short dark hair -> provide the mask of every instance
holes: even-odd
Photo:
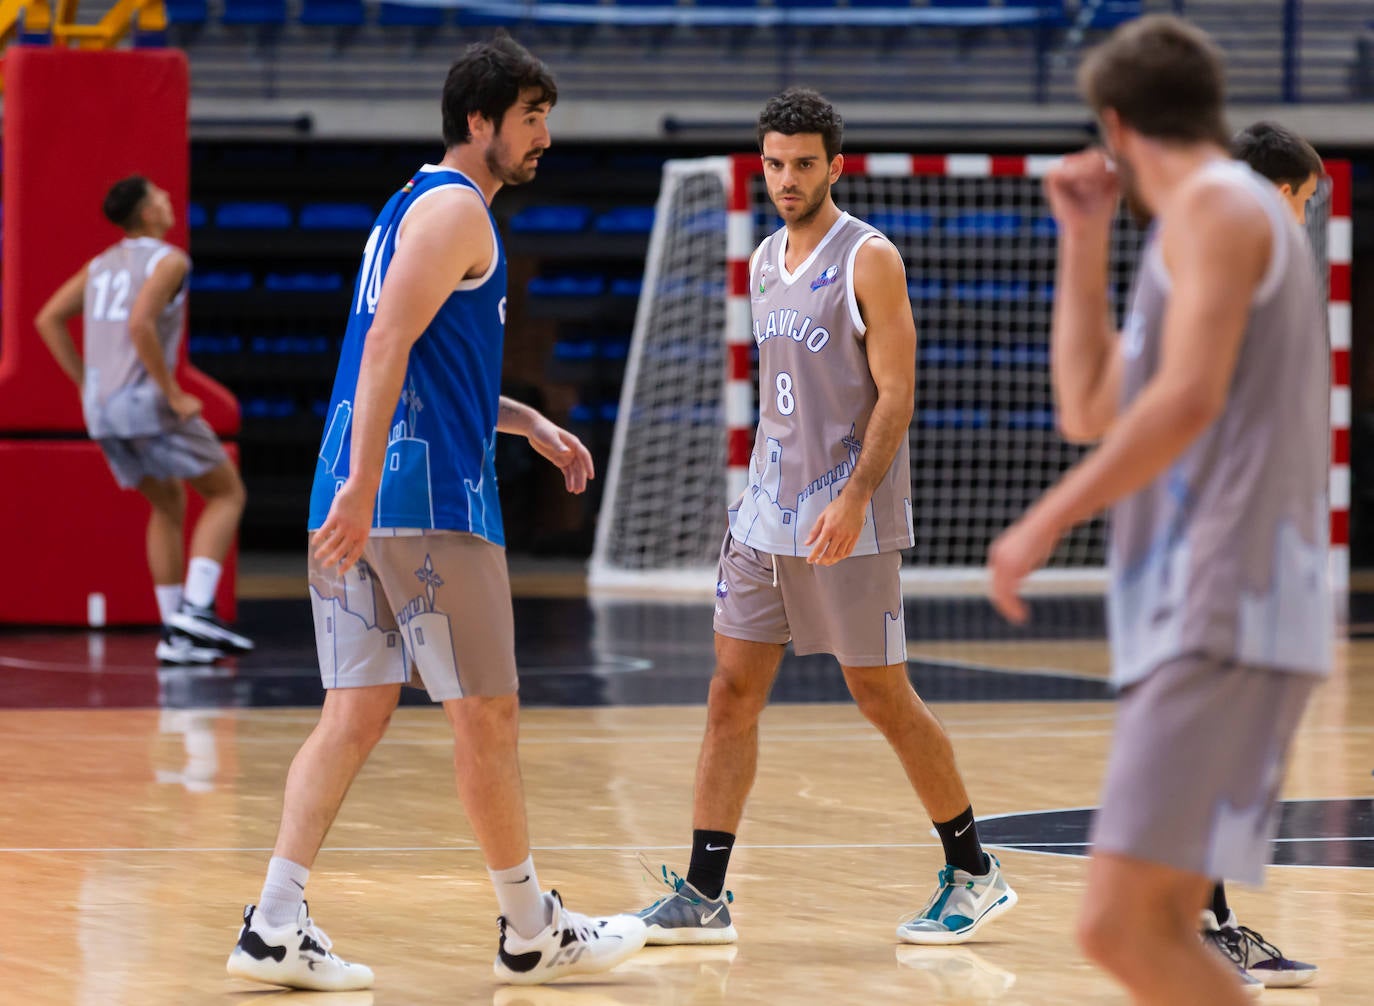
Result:
[[[103,201],[102,210],[107,219],[121,229],[129,229],[137,223],[138,212],[149,191],[149,183],[146,177],[139,175],[132,175],[115,182],[108,191]]]
[[[843,119],[833,105],[815,90],[802,87],[791,87],[770,99],[763,108],[758,119],[757,132],[759,147],[762,152],[764,138],[767,133],[775,132],[790,136],[802,134],[817,134],[821,136],[828,161],[841,152],[844,128]]]
[[[519,98],[521,91],[532,87],[539,92],[535,102],[552,106],[557,102],[557,87],[553,76],[544,64],[508,35],[501,33],[491,40],[470,44],[449,70],[442,94],[442,126],[444,143],[450,147],[471,141],[468,116],[476,111],[499,128],[504,114]]]
[[[1245,162],[1254,170],[1276,185],[1286,184],[1295,192],[1313,175],[1320,177],[1324,172],[1323,162],[1313,147],[1299,135],[1277,124],[1263,121],[1255,123],[1237,134],[1230,145],[1233,157]]]
[[[1231,134],[1225,123],[1225,64],[1220,50],[1204,31],[1172,15],[1148,15],[1119,26],[1108,39],[1088,52],[1078,71],[1079,90],[1096,115],[1111,107],[1125,124],[1150,138],[1186,142],[1212,141],[1226,147]]]

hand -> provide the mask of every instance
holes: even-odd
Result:
[[[803,546],[813,546],[807,558],[808,563],[826,566],[831,566],[848,557],[852,552],[863,527],[868,500],[862,500],[859,494],[842,492],[839,496],[830,502],[822,512],[804,541]]]
[[[1109,228],[1116,214],[1121,192],[1120,178],[1115,167],[1103,149],[1090,149],[1063,157],[1046,175],[1043,186],[1053,215],[1063,229],[1076,229],[1093,225]]]
[[[177,387],[167,396],[168,404],[180,421],[186,421],[193,418],[201,413],[204,404],[199,398]]]
[[[991,578],[988,591],[990,601],[1003,617],[1017,625],[1026,624],[1029,612],[1026,603],[1019,595],[1020,584],[1031,573],[1046,563],[1063,535],[1062,531],[1049,525],[1031,512],[1002,532],[990,547],[987,561]]]
[[[359,486],[350,478],[335,496],[326,520],[312,539],[316,559],[326,566],[337,564],[341,573],[346,573],[360,558],[369,539],[376,496],[376,489],[367,490]]]
[[[538,416],[533,422],[527,435],[531,447],[550,461],[562,471],[566,488],[570,493],[579,494],[585,490],[588,480],[594,477],[594,467],[590,453],[577,437],[542,416]]]

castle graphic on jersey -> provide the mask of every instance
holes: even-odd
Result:
[[[757,455],[751,458],[750,479],[747,495],[753,506],[741,510],[753,510],[739,526],[742,544],[750,544],[750,534],[762,518],[764,526],[791,534],[790,548],[796,555],[797,543],[814,525],[824,508],[840,494],[856,466],[863,444],[856,436],[856,427],[851,423],[850,432],[840,441],[847,453],[843,461],[806,485],[796,498],[796,507],[789,509],[779,502],[784,460],[784,451],[780,441],[772,437],[767,438],[761,469]],[[876,535],[871,508],[865,513],[865,522],[860,534]],[[765,509],[772,509],[774,516],[764,517]],[[767,542],[775,548],[783,542]]]

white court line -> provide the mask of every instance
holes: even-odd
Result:
[[[271,852],[273,847],[220,847],[216,848],[178,847],[0,847],[0,854],[77,854],[146,853],[258,853]],[[734,845],[734,850],[843,850],[940,848],[940,842],[921,843],[847,843]],[[572,852],[589,851],[606,852],[675,851],[690,849],[690,845],[677,844],[673,845],[606,845],[530,846],[533,852]],[[322,852],[401,854],[420,852],[481,852],[477,845],[458,846],[382,847],[325,847]]]

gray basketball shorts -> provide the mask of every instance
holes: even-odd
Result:
[[[809,564],[804,557],[772,555],[738,543],[727,530],[722,548],[717,576],[714,628],[720,635],[748,641],[783,644],[791,641],[796,654],[831,653],[845,666],[887,666],[906,662],[906,640],[900,576],[900,553],[890,553],[849,557],[830,567]]]
[[[1169,661],[1124,691],[1119,702],[1114,741],[1093,830],[1093,849],[1154,862],[1212,879],[1260,884],[1278,822],[1278,799],[1289,747],[1310,695],[1320,679],[1312,675],[1255,668],[1196,654]]]
[[[210,425],[202,418],[197,416],[162,433],[134,438],[98,438],[98,443],[117,482],[124,489],[134,489],[147,477],[189,479],[204,475],[228,459]]]
[[[517,689],[512,603],[504,549],[472,534],[450,531],[399,532],[397,536],[371,536],[359,561],[344,575],[335,566],[323,567],[310,549],[308,575],[322,683],[326,689],[395,684],[423,686],[435,703],[464,697],[512,695]]]

